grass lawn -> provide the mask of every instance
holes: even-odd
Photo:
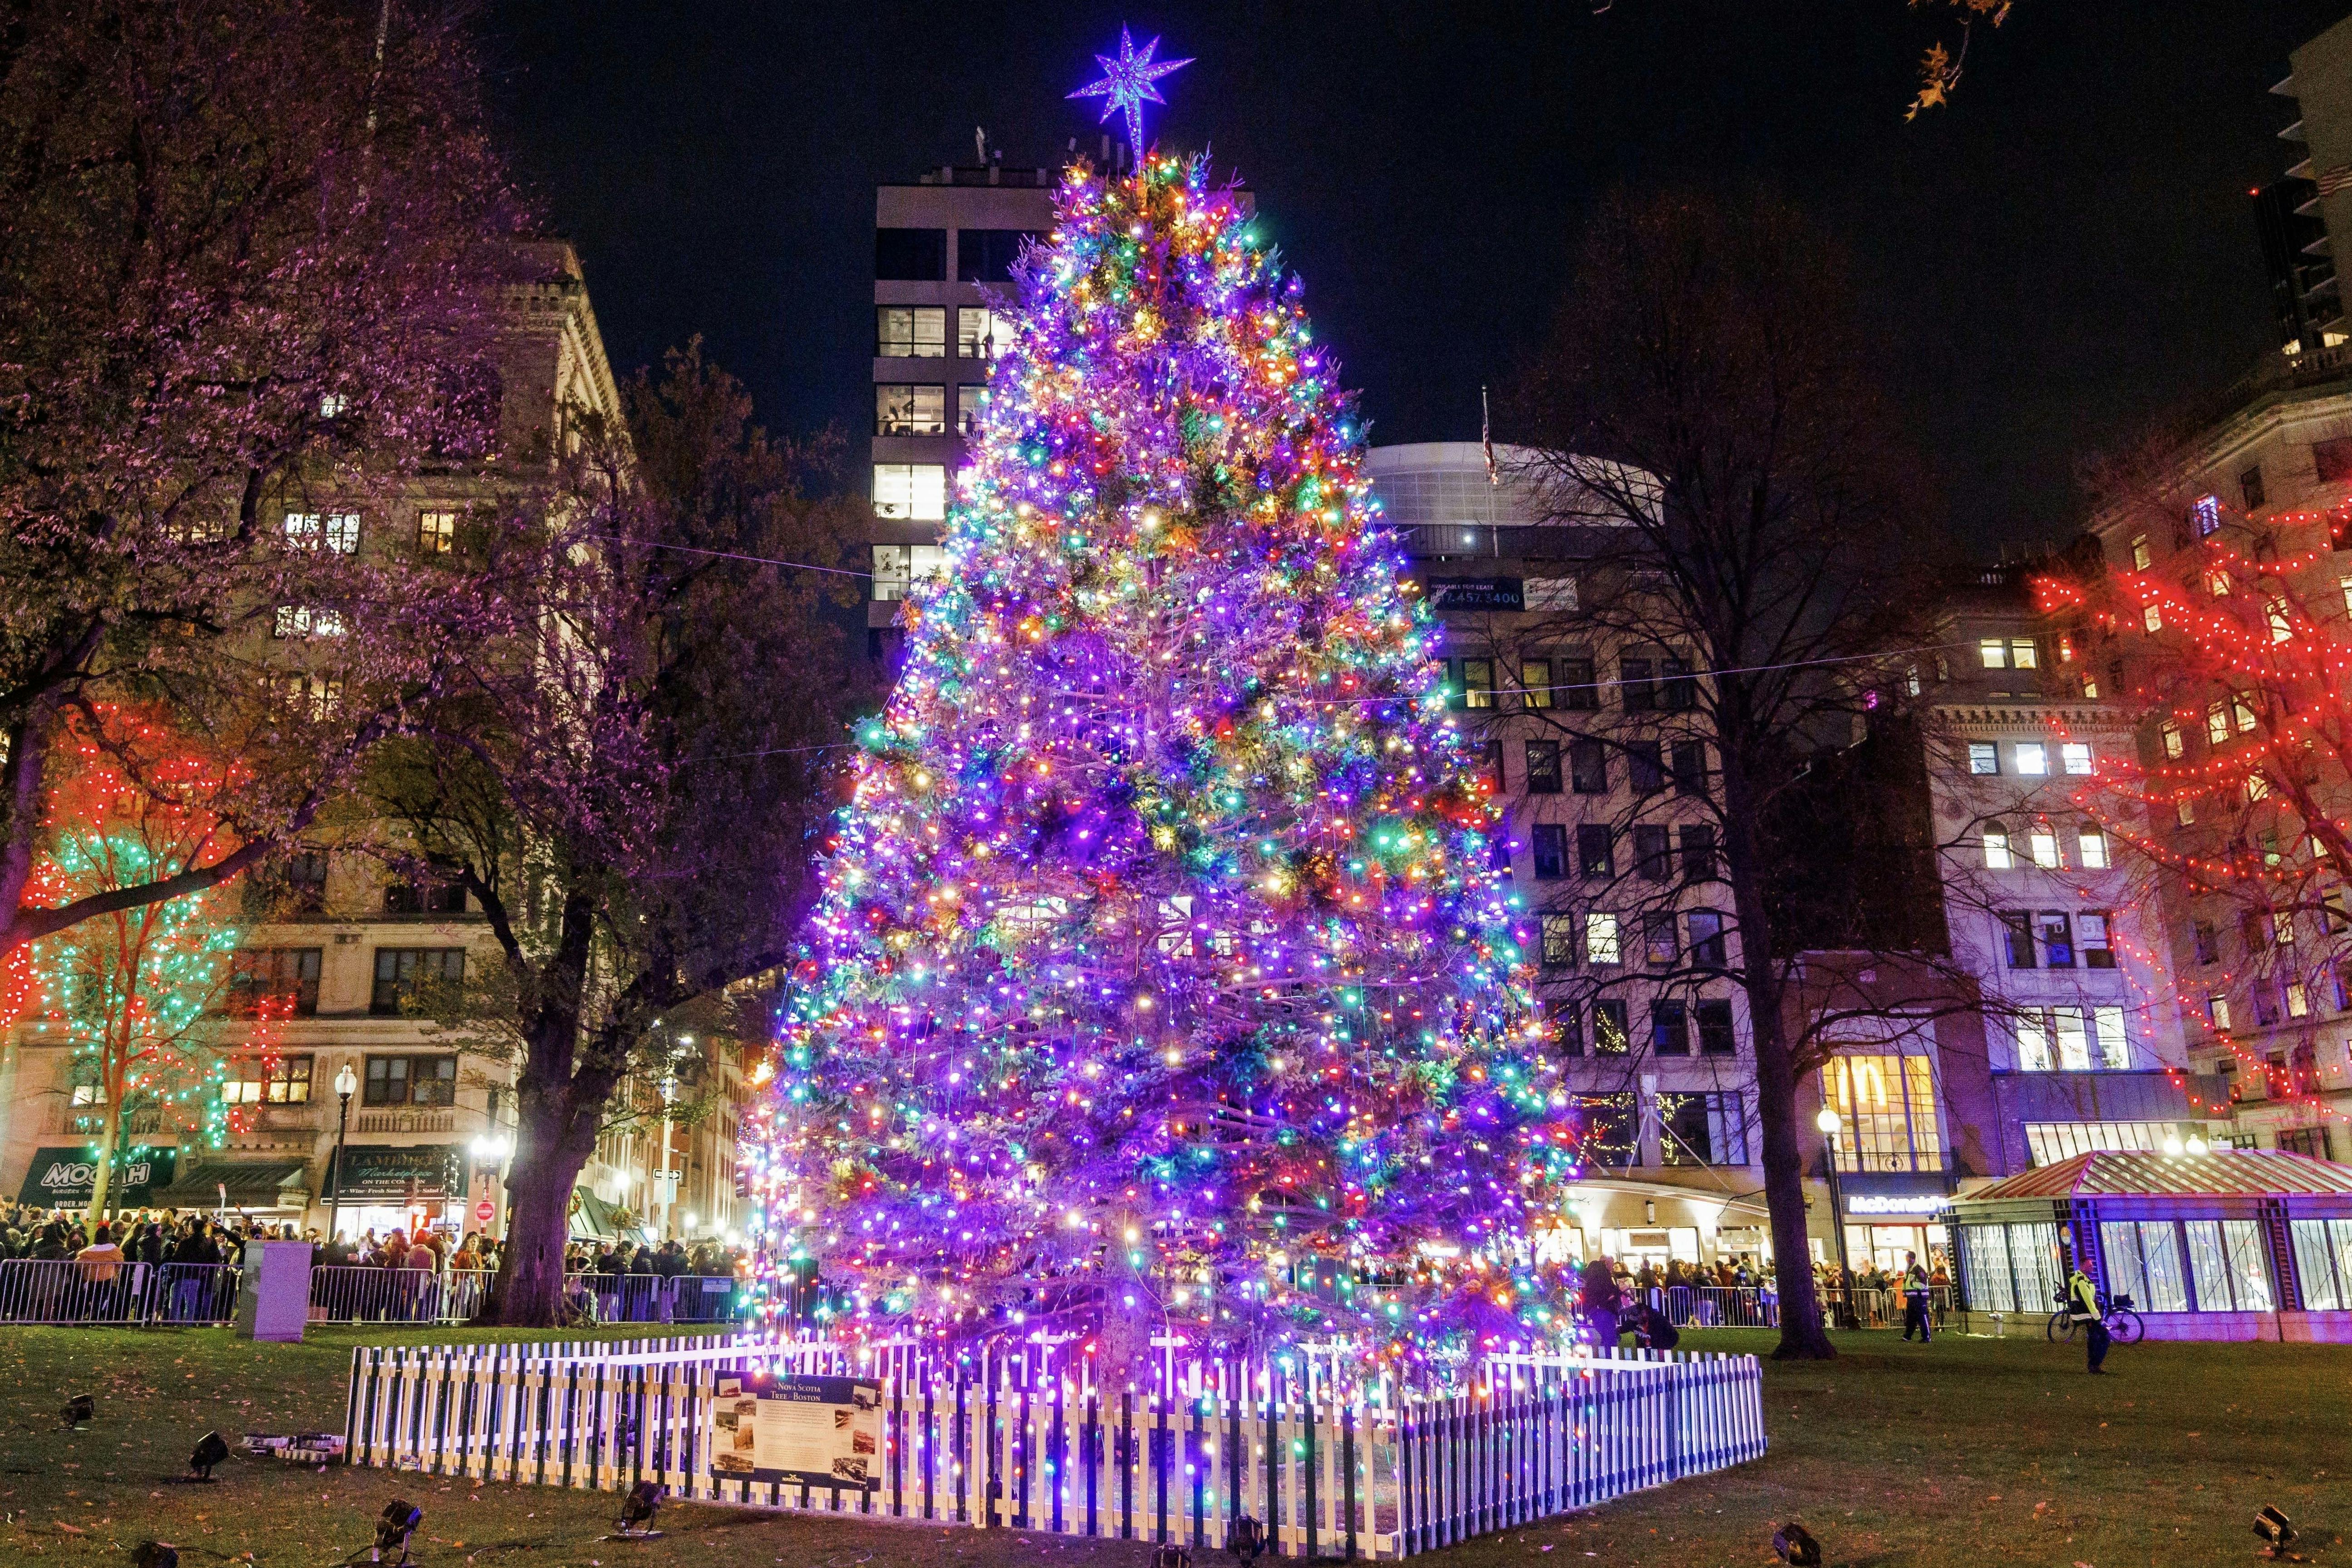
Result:
[[[1648,1565],[1769,1564],[1771,1524],[1799,1516],[1823,1540],[1835,1568],[2016,1563],[2105,1568],[2252,1562],[2251,1514],[2271,1500],[2296,1518],[2315,1561],[2352,1563],[2338,1537],[2352,1531],[2352,1348],[2144,1344],[2114,1351],[2105,1379],[2084,1376],[2080,1352],[2032,1339],[1942,1339],[1925,1350],[1877,1332],[1841,1335],[1838,1363],[1766,1370],[1771,1455],[1762,1462],[1476,1542],[1444,1555],[1468,1568],[1498,1562]],[[396,1494],[425,1508],[419,1562],[541,1568],[562,1564],[790,1564],[793,1568],[981,1568],[1047,1557],[1136,1568],[1146,1545],[771,1515],[698,1505],[665,1507],[659,1542],[604,1542],[614,1503],[609,1495],[464,1483],[373,1470],[233,1459],[210,1489],[174,1483],[201,1432],[339,1427],[349,1348],[383,1331],[329,1331],[301,1347],[251,1345],[221,1331],[0,1330],[0,1563],[125,1563],[130,1546],[152,1535],[181,1545],[187,1568],[250,1554],[268,1568],[323,1568],[370,1540],[371,1519]],[[1769,1350],[1769,1335],[1727,1331],[1685,1335],[1690,1348]],[[98,1399],[98,1421],[78,1435],[62,1430],[57,1408],[79,1391]],[[455,1330],[403,1333],[404,1342],[480,1337]]]

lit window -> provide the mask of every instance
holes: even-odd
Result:
[[[2055,831],[2045,828],[2037,828],[2029,834],[2029,852],[2035,865],[2044,869],[2056,868],[2061,865]]]
[[[358,513],[316,513],[289,512],[284,515],[283,529],[288,544],[299,549],[321,550],[341,554],[355,554],[359,544],[360,522]]]
[[[418,512],[418,550],[424,554],[444,554],[453,552],[458,515],[456,510],[430,510]]]
[[[2018,742],[2015,747],[2016,772],[2022,776],[2045,776],[2048,773],[2048,762],[2045,746],[2038,742]]]
[[[2164,623],[2160,605],[2151,603],[2144,607],[2142,618],[2145,630],[2152,634],[2163,630]]]
[[[2286,602],[2284,597],[2274,597],[2268,602],[2267,617],[2272,643],[2276,644],[2290,640],[2293,636],[2293,629]]]
[[[2272,914],[2272,921],[2275,941],[2280,946],[2292,946],[2295,938],[2293,914],[2291,910],[2274,910]]]
[[[1999,669],[2008,668],[2007,646],[2001,638],[1990,637],[1979,640],[1981,667],[1990,669]]]
[[[1487,709],[1495,706],[1495,665],[1491,659],[1465,659],[1462,664],[1464,689],[1467,707],[1474,709]]]
[[[2094,772],[2092,751],[2088,742],[2064,742],[2061,746],[2062,764],[2064,773],[2071,775],[2088,775]]]
[[[2005,827],[1997,825],[1986,827],[1982,835],[1985,865],[1989,869],[2010,869],[2014,864],[2008,833]]]
[[[2232,583],[2226,570],[2214,568],[2206,572],[2206,586],[2211,596],[2218,599],[2230,596],[2232,590]]]
[[[2220,530],[2221,521],[2221,510],[2218,497],[2209,494],[2200,498],[2192,504],[2191,514],[2195,532],[2199,538],[2209,537]]]
[[[946,352],[945,307],[877,306],[877,358],[943,358]]]
[[[1621,962],[1618,918],[1614,913],[1588,912],[1584,920],[1586,962],[1595,965],[1615,965]]]
[[[879,603],[903,600],[913,584],[945,570],[945,550],[939,545],[873,545],[873,577],[872,598]]]
[[[1906,668],[1906,687],[1907,695],[1914,698],[1921,697],[1923,689],[1919,669],[1916,664]]]
[[[2070,635],[2061,634],[2057,640],[2057,650],[2059,658],[2062,663],[2072,663],[2076,656]]]
[[[1941,1171],[1944,1164],[1932,1064],[1926,1055],[1834,1056],[1823,1070],[1828,1099],[1843,1118],[1846,1131],[1835,1145],[1841,1170],[1897,1173]]]
[[[957,385],[957,405],[956,428],[961,435],[970,437],[977,434],[982,411],[986,400],[985,389],[981,384],[966,383]]]
[[[876,390],[875,435],[887,437],[929,436],[946,433],[945,386],[939,384],[877,384]]]
[[[2266,779],[2260,773],[2249,774],[2245,781],[2244,793],[2249,803],[2258,802],[2267,797],[2271,791]]]
[[[2231,703],[2236,727],[2240,732],[2249,732],[2254,730],[2257,722],[2256,712],[2248,695],[2242,692],[2234,695]]]
[[[2148,570],[2153,561],[2147,535],[2142,534],[2134,537],[2130,542],[2130,556],[2134,569],[2142,571]]]
[[[2185,753],[2185,740],[2179,725],[2177,721],[2167,721],[2160,727],[2164,753],[2169,759],[2180,759]]]
[[[2352,614],[2352,575],[2347,575],[2339,578],[2339,587],[2343,595],[2347,612]]]
[[[2085,868],[2099,869],[2108,868],[2110,864],[2106,837],[2101,829],[2085,827],[2078,835],[2078,847],[2082,864]]]
[[[280,605],[276,608],[272,635],[277,638],[296,639],[337,637],[345,635],[345,624],[341,612],[330,608],[302,605]]]
[[[2115,965],[2114,951],[2111,944],[2108,916],[2102,912],[2083,912],[2074,917],[2075,932],[2085,967],[2096,969],[2113,969]]]
[[[2284,989],[2287,1013],[2290,1017],[2299,1019],[2308,1016],[2310,1011],[2307,990],[2301,982],[2289,982]]]
[[[2216,1029],[2225,1031],[2231,1027],[2230,1003],[2226,995],[2217,992],[2210,994],[2207,999],[2207,1009],[2210,1021]]]
[[[319,405],[319,418],[331,421],[341,418],[348,409],[348,400],[343,395],[336,393],[327,393],[320,397]]]
[[[964,306],[958,309],[957,355],[961,358],[970,360],[993,360],[1010,352],[1013,335],[1012,321],[1008,313],[983,307]]]
[[[2193,801],[2187,795],[2177,798],[2175,805],[2176,823],[2182,827],[2194,825],[2195,817]]]
[[[874,465],[872,503],[877,518],[897,521],[938,521],[945,518],[946,481],[944,464],[878,463]]]
[[[1992,775],[2000,773],[1997,744],[1986,742],[1971,742],[1969,746],[1969,773],[1976,775]]]
[[[2017,1066],[2021,1070],[2032,1072],[2052,1071],[2053,1066],[2046,1016],[2037,1010],[2020,1015],[2015,1022],[2017,1037]]]
[[[1548,659],[1526,661],[1521,666],[1522,701],[1530,710],[1550,709],[1554,704],[1554,697],[1551,662]]]
[[[2030,669],[2038,668],[2038,651],[2036,644],[2032,638],[2019,637],[2011,639],[2010,657],[2011,667],[2020,669]]]
[[[2209,707],[2207,718],[2207,731],[2210,742],[2216,744],[2224,742],[2229,739],[2230,730],[2227,705],[2221,702],[2215,702]]]

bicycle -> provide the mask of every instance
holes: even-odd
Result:
[[[2118,1344],[2137,1343],[2144,1337],[2145,1326],[2130,1295],[2123,1292],[2110,1299],[2102,1298],[2103,1320],[2113,1342]],[[2046,1329],[2046,1337],[2053,1343],[2071,1343],[2079,1326],[2071,1315],[2071,1301],[2062,1293],[2054,1298],[2060,1304],[2059,1310],[2052,1314]]]

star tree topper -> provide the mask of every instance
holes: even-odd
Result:
[[[1104,79],[1068,94],[1067,98],[1101,97],[1107,100],[1097,123],[1123,110],[1129,137],[1139,165],[1144,150],[1141,124],[1143,103],[1166,103],[1154,83],[1160,79],[1192,62],[1192,58],[1156,62],[1153,58],[1160,40],[1156,36],[1139,52],[1135,50],[1128,29],[1123,24],[1118,57],[1097,56]]]

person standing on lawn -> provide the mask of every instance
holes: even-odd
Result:
[[[1915,1252],[1906,1252],[1902,1284],[1905,1306],[1904,1340],[1909,1342],[1916,1327],[1922,1345],[1927,1343],[1931,1336],[1929,1308],[1931,1290],[1927,1271],[1919,1262]]]
[[[2087,1371],[2094,1374],[2103,1374],[2103,1363],[2110,1345],[2110,1336],[2105,1327],[2095,1284],[2078,1263],[2067,1281],[2067,1306],[2070,1321],[2086,1330],[2087,1352]]]
[[[1607,1258],[1598,1258],[1584,1266],[1580,1302],[1594,1346],[1614,1352],[1621,1344],[1620,1313],[1626,1297]]]

